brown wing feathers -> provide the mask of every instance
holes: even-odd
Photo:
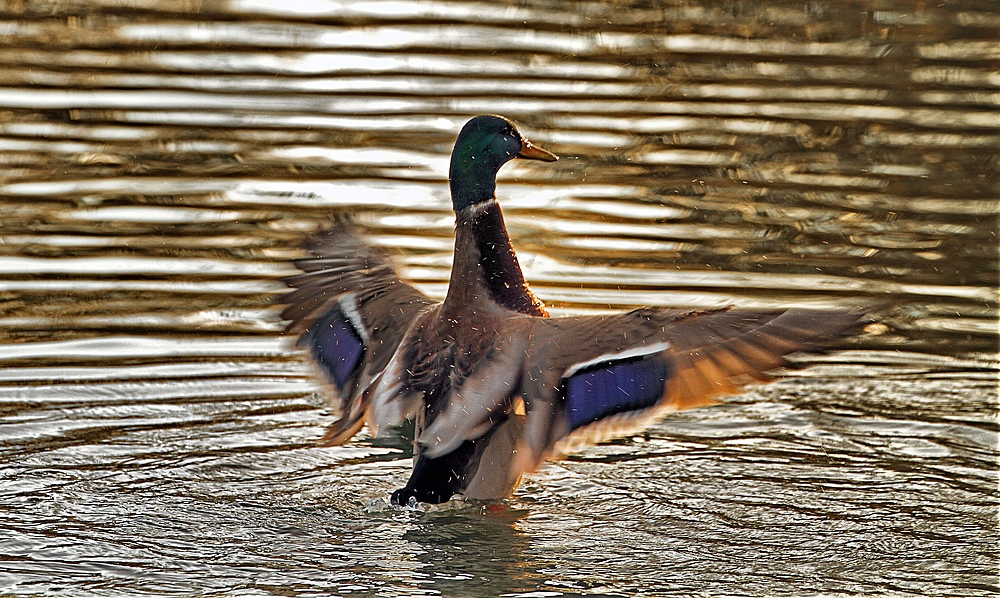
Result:
[[[573,421],[573,414],[566,412],[568,380],[576,370],[567,360],[568,351],[555,354],[545,351],[534,355],[525,372],[537,372],[548,379],[547,383],[525,383],[528,422],[515,467],[533,468],[548,455],[572,451],[585,444],[602,441],[641,430],[669,412],[713,404],[719,396],[740,392],[747,383],[771,381],[768,372],[787,364],[785,356],[796,351],[815,349],[815,343],[846,333],[863,321],[863,311],[824,312],[799,310],[777,311],[723,310],[715,312],[682,312],[646,309],[613,318],[583,318],[563,322],[555,321],[544,347],[574,347],[577,360],[583,363],[596,357],[605,361],[591,367],[639,374],[655,368],[655,360],[665,360],[668,364],[661,394],[654,404],[643,404],[627,393],[606,400],[626,407],[620,410],[607,409],[608,417],[597,417],[584,426]],[[665,340],[669,345],[663,352],[648,356],[649,365],[636,364],[628,349],[650,344]],[[628,384],[609,387],[612,394],[627,389]],[[559,383],[552,377],[567,376]]]
[[[815,348],[815,343],[843,334],[860,323],[863,314],[859,311],[824,312],[797,310],[779,312],[751,312],[733,311],[709,315],[679,323],[667,336],[671,344],[667,354],[674,364],[675,377],[669,381],[665,402],[677,409],[686,409],[712,403],[717,396],[739,392],[748,383],[770,381],[769,371],[787,365],[786,356],[795,352]]]
[[[403,336],[418,313],[433,301],[399,279],[388,258],[382,251],[365,243],[348,223],[339,223],[318,237],[310,248],[311,257],[298,260],[294,264],[305,273],[286,278],[285,282],[295,289],[281,299],[288,305],[280,315],[289,322],[286,331],[300,334],[298,345],[311,350],[315,360],[328,380],[332,378],[338,395],[332,402],[341,409],[341,418],[332,425],[323,442],[327,444],[339,444],[349,439],[362,428],[370,400],[367,390],[390,361]],[[343,328],[351,328],[355,334],[348,332]]]

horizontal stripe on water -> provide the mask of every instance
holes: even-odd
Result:
[[[0,361],[45,358],[92,358],[96,359],[165,358],[176,359],[207,356],[219,359],[252,356],[281,356],[292,352],[291,345],[293,341],[287,337],[185,338],[160,338],[150,336],[109,336],[98,338],[50,342],[10,344],[0,344]]]
[[[551,112],[550,101],[532,98],[391,98],[344,96],[329,99],[322,96],[297,96],[241,95],[201,92],[173,91],[90,90],[86,91],[16,89],[0,89],[0,107],[42,109],[122,108],[140,106],[146,109],[173,110],[199,109],[356,114],[371,114],[456,111],[469,113],[498,112],[534,114]],[[892,122],[903,121],[920,126],[939,128],[996,128],[995,112],[831,103],[825,102],[805,103],[647,102],[563,99],[557,112],[609,112],[632,111],[641,113],[690,114],[722,116],[763,116],[774,118],[832,121],[847,119],[869,122]]]

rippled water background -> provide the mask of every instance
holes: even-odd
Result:
[[[998,584],[997,337],[1000,12],[993,1],[509,2],[14,0],[0,6],[0,594],[93,595],[129,594],[550,596],[569,595],[993,595]],[[810,359],[800,374],[713,408],[678,414],[641,436],[593,449],[532,475],[507,508],[484,513],[474,505],[452,504],[422,512],[365,508],[406,481],[410,459],[402,449],[361,439],[338,449],[314,445],[330,420],[303,356],[283,336],[274,301],[305,237],[334,214],[349,212],[426,292],[442,297],[450,264],[452,221],[446,181],[448,151],[463,121],[484,111],[513,117],[533,141],[562,155],[557,164],[516,163],[501,172],[499,195],[528,278],[558,314],[647,306],[843,306],[878,297],[892,305],[882,323],[835,354]]]

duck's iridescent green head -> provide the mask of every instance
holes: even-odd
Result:
[[[454,210],[458,212],[495,198],[495,178],[499,169],[510,160],[519,157],[553,162],[558,158],[552,153],[532,145],[522,137],[510,121],[500,116],[485,115],[475,117],[466,124],[459,134],[452,154],[449,177]]]

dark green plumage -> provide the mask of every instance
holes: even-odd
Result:
[[[543,150],[532,155],[530,149],[539,150],[524,141],[511,122],[501,117],[487,115],[474,118],[465,125],[457,138],[451,158],[449,174],[450,186],[454,210],[460,212],[468,208],[495,198],[495,178],[499,169],[510,160],[518,157],[554,161],[557,157]]]

